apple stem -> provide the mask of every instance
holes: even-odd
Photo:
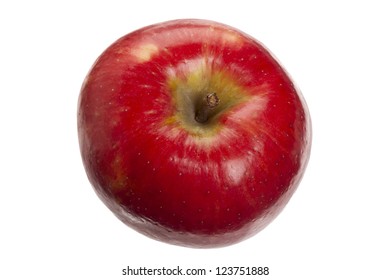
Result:
[[[220,100],[215,92],[207,94],[202,100],[201,100],[196,108],[195,115],[195,120],[200,123],[205,123],[212,116],[212,112],[214,112],[220,102]]]

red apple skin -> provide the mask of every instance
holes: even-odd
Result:
[[[227,246],[241,241],[257,233],[265,227],[280,213],[295,191],[302,177],[309,158],[311,142],[311,126],[309,113],[303,97],[286,72],[263,45],[251,37],[232,27],[206,20],[184,19],[155,24],[133,32],[121,38],[104,51],[94,64],[83,83],[78,104],[78,130],[81,155],[89,179],[99,197],[118,218],[135,230],[157,240],[181,246],[204,248]],[[193,103],[185,101],[188,95],[199,96],[215,90],[225,107],[204,124],[194,121]]]

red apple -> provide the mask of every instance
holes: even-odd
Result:
[[[89,179],[99,197],[118,218],[135,230],[155,239],[173,244],[192,247],[219,247],[233,244],[254,235],[270,223],[282,210],[298,186],[309,158],[311,139],[311,129],[309,113],[302,96],[282,67],[263,45],[251,37],[234,28],[216,22],[190,19],[170,21],[146,27],[122,37],[105,50],[95,63],[83,83],[78,103],[78,131],[82,159]]]

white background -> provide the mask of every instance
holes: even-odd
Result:
[[[120,1],[2,1],[0,5],[0,134],[0,279],[147,279],[151,278],[122,276],[122,268],[145,266],[150,268],[173,267],[214,269],[218,266],[268,266],[271,272],[267,279],[389,279],[390,245],[389,237],[390,191],[390,112],[390,43],[389,39],[390,9],[386,1],[276,1]],[[117,38],[143,26],[166,20],[191,17],[211,19],[234,26],[262,41],[278,58],[301,88],[311,111],[314,135],[311,160],[301,185],[281,215],[261,233],[246,241],[227,248],[204,250],[183,248],[157,242],[140,235],[119,222],[96,196],[86,177],[79,154],[76,125],[76,106],[81,83],[97,56]],[[209,275],[201,277],[186,277],[190,279],[226,278]],[[246,279],[261,279],[254,275]]]

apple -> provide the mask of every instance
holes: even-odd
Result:
[[[176,245],[198,248],[222,247],[234,244],[252,236],[264,228],[280,213],[295,191],[302,177],[309,158],[311,142],[311,122],[307,106],[301,94],[286,72],[270,52],[259,41],[236,29],[218,22],[195,19],[180,19],[148,26],[125,35],[106,49],[95,62],[83,83],[78,101],[78,132],[81,154],[87,175],[98,196],[119,219],[135,230],[154,239]]]

